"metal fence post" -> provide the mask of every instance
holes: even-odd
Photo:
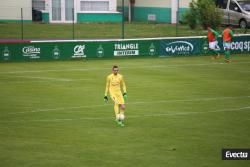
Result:
[[[74,20],[74,8],[72,8],[72,29],[73,33],[72,31],[73,35],[73,41],[75,38],[75,31],[74,28],[75,30],[74,23],[75,25]]]
[[[179,0],[177,0],[177,5],[176,18],[176,37],[178,37],[178,30],[179,26],[178,28],[179,24]]]
[[[179,19],[178,18],[179,14],[177,9],[176,16],[176,37],[178,37],[178,25]]]
[[[23,8],[21,8],[21,39],[23,40],[24,33],[23,32]]]
[[[121,38],[124,39],[124,15],[125,17],[124,10],[124,0],[122,0],[122,27]]]

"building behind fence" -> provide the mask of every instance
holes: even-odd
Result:
[[[188,9],[188,5],[191,0],[157,0],[153,1],[145,0],[31,0],[10,0],[6,1],[4,0],[0,0],[1,5],[0,14],[0,22],[16,22],[25,21],[23,22],[41,21],[47,23],[70,23],[73,21],[77,23],[86,22],[120,22],[122,19],[122,12],[124,8],[124,15],[126,20],[131,21],[149,21],[165,23],[175,23],[181,18],[183,13]]]

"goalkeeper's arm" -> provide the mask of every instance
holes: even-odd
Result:
[[[124,92],[123,95],[124,100],[126,101],[128,96],[126,92]]]
[[[109,86],[109,82],[110,82],[108,77],[107,76],[106,83],[106,84],[104,96],[104,100],[107,104],[108,100],[108,97],[107,97]]]
[[[123,92],[123,97],[126,102],[127,98],[127,94],[126,85],[123,78],[122,79],[121,81],[123,90],[124,94]]]
[[[104,102],[108,103],[106,102],[108,102],[108,98],[106,94],[104,97]]]

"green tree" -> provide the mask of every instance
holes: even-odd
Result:
[[[196,4],[194,0],[191,0],[193,1],[189,3],[189,6],[190,10],[184,14],[184,23],[187,23],[191,29],[195,29],[197,26],[198,17],[197,16],[197,9]]]
[[[214,0],[192,0],[189,5],[190,6],[190,10],[186,13],[185,17],[187,24],[191,27],[189,28],[194,29],[194,25],[193,27],[194,21],[191,19],[196,19],[195,23],[203,27],[201,28],[207,29],[205,28],[209,25],[214,28],[218,28],[220,26],[221,22],[222,16],[218,9],[216,8]]]

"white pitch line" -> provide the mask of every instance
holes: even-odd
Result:
[[[234,97],[222,97],[206,98],[188,99],[170,100],[151,101],[131,102],[126,104],[129,105],[135,105],[146,104],[163,103],[169,103],[182,102],[186,102],[203,101],[207,101],[222,100],[239,99],[250,98],[250,96],[238,96]],[[109,106],[113,106],[113,104],[111,103],[109,104],[105,104],[91,105],[83,106],[65,107],[54,108],[44,109],[40,109],[36,110],[28,111],[21,112],[9,113],[10,115],[15,114],[21,114],[43,112],[47,112],[63,110],[71,110],[85,108],[93,108]]]
[[[35,73],[50,72],[57,72],[72,71],[89,71],[100,70],[111,69],[109,68],[73,68],[71,69],[59,69],[43,70],[35,70],[31,71],[33,70],[25,71],[16,71],[4,72],[0,72],[0,74],[11,74],[26,73]]]
[[[99,105],[91,105],[83,106],[67,107],[52,108],[48,109],[40,109],[36,110],[28,111],[21,112],[9,113],[10,115],[19,114],[33,113],[42,112],[58,111],[59,110],[71,110],[85,108],[91,108],[102,107],[109,106],[113,106],[113,104],[103,104]]]
[[[45,77],[31,76],[25,76],[21,75],[23,76],[11,76],[14,77],[21,78],[36,79],[45,80],[60,81],[66,82],[73,81],[71,79],[59,78]]]
[[[153,117],[168,116],[173,116],[184,115],[199,114],[214,113],[234,111],[249,109],[250,109],[250,106],[245,106],[247,107],[236,108],[217,110],[212,111],[198,112],[180,112],[172,111],[175,113],[165,113],[155,114],[151,114],[141,115],[144,117]],[[142,116],[134,115],[136,116],[131,116],[128,118],[137,118]]]
[[[99,107],[110,106],[114,104],[102,104],[100,105],[95,105],[81,106],[72,107],[64,108],[65,107],[57,108],[46,109],[34,110],[30,111],[33,112],[45,112],[43,111],[47,112],[45,111],[51,111],[64,110],[73,109],[88,108],[94,108]],[[25,113],[24,111],[23,113]]]
[[[246,106],[246,107],[235,108],[216,110],[200,112],[188,112],[170,111],[174,113],[172,113],[148,114],[143,115],[125,116],[128,118],[136,118],[151,117],[155,117],[180,116],[186,116],[196,114],[200,114],[217,113],[224,112],[239,111],[243,111],[247,109],[250,109],[250,106]],[[110,120],[114,118],[110,117],[85,117],[83,118],[75,118],[69,119],[71,118],[63,119],[53,119],[35,120],[26,120],[8,121],[0,121],[0,123],[13,123],[30,122],[58,122],[73,121],[90,120]]]
[[[231,99],[237,99],[246,98],[250,98],[250,96],[239,96],[235,97],[222,97],[206,98],[192,99],[188,99],[172,100],[163,100],[159,101],[147,102],[135,102],[132,104],[139,104],[154,103],[163,103],[178,102],[186,102],[201,101],[211,101],[216,100]],[[129,102],[128,104],[130,104]]]
[[[9,78],[24,78],[33,79],[37,79],[39,80],[25,81],[11,81],[12,84],[13,83],[19,83],[26,82],[24,83],[29,82],[42,82],[57,81],[66,82],[81,81],[92,80],[90,79],[85,79],[87,78],[81,79],[76,79],[60,78],[45,77],[33,76],[28,76],[22,75],[20,76],[6,76]],[[8,84],[10,81],[7,81]],[[5,82],[0,82],[0,83],[4,83]],[[42,81],[39,81],[40,80]]]
[[[155,65],[141,66],[137,67],[133,66],[122,67],[122,69],[127,69],[150,68],[171,68],[178,67],[195,66],[201,66],[218,65],[222,65],[220,64],[229,65],[225,63],[216,62],[212,62],[214,63],[208,63],[190,64],[178,64],[172,65],[174,64],[164,65]],[[25,73],[34,73],[51,72],[55,72],[72,71],[86,71],[103,70],[110,70],[110,66],[109,68],[85,68],[61,69],[42,70],[36,70],[30,71],[32,70],[26,71],[14,71],[4,72],[0,72],[0,74],[8,74]],[[249,64],[250,62],[233,62],[232,65],[237,64]]]
[[[51,83],[51,81],[54,81],[52,80],[45,80],[41,79],[43,80],[37,80],[23,81],[10,81],[4,82],[6,81],[2,82],[4,81],[0,81],[0,84],[4,84],[8,83],[6,84],[12,83],[16,84],[17,83],[27,83],[25,84],[30,83]],[[59,82],[57,81],[62,82],[73,82],[84,81],[88,81],[92,79],[69,79],[69,81],[58,80],[54,80],[56,82]]]
[[[239,69],[239,72],[244,73],[249,73],[250,71],[244,70],[246,71],[240,71]]]

